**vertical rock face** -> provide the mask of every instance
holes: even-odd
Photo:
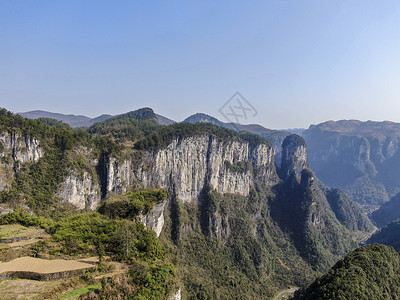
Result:
[[[112,157],[107,157],[104,162],[105,166],[105,175],[104,173],[105,179],[104,196],[109,195],[111,193],[118,194],[122,194],[126,193],[128,189],[132,186],[135,181],[135,176],[134,171],[132,167],[132,161],[128,160],[125,160],[121,162]]]
[[[156,232],[157,238],[160,235],[163,228],[164,222],[164,209],[167,202],[168,201],[164,201],[161,203],[156,204],[150,212],[140,218],[142,223],[144,224],[146,228],[151,229]]]
[[[296,178],[299,183],[301,178],[301,173],[304,169],[309,167],[307,159],[307,153],[306,144],[303,138],[297,135],[292,134],[286,137],[282,145],[282,160],[281,167],[279,173],[281,178],[284,180],[288,179],[293,172]]]
[[[64,181],[60,186],[56,194],[56,195],[62,199],[61,201],[71,203],[79,209],[94,210],[99,206],[101,200],[100,187],[98,183],[88,172],[84,172],[79,175],[73,172],[67,176],[67,177]]]
[[[0,137],[0,191],[11,188],[11,184],[14,177],[14,169],[15,163],[33,163],[38,161],[44,154],[44,150],[39,145],[39,141],[36,139],[28,135],[23,135],[14,132],[10,133],[6,132],[1,132]]]
[[[319,178],[327,185],[341,187],[352,196],[355,201],[365,205],[380,205],[391,197],[400,192],[400,177],[398,173],[400,165],[400,153],[399,149],[400,139],[400,125],[388,122],[374,122],[344,121],[333,121],[311,126],[303,134],[308,146],[308,157],[311,168]]]
[[[128,161],[120,163],[111,158],[106,168],[107,172],[107,193],[112,191],[119,193],[125,191],[123,187],[137,183],[144,188],[159,187],[168,189],[172,195],[184,202],[198,200],[205,188],[210,185],[221,193],[233,193],[245,195],[249,195],[250,187],[254,179],[266,185],[274,185],[278,180],[276,174],[274,162],[274,152],[273,147],[266,144],[251,146],[248,142],[230,141],[225,141],[210,135],[200,135],[179,140],[175,140],[163,149],[145,153],[138,165]]]
[[[179,288],[175,293],[168,298],[168,300],[181,300],[181,289]]]
[[[44,155],[44,151],[39,145],[39,141],[35,138],[28,135],[22,135],[16,132],[8,133],[0,133],[0,142],[1,140],[3,150],[1,156],[3,156],[7,153],[10,153],[14,161],[18,161],[21,163],[31,162],[36,162]]]

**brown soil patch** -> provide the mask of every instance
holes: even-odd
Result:
[[[82,269],[93,268],[94,265],[74,260],[63,260],[59,259],[53,260],[47,260],[38,258],[28,257],[22,257],[13,260],[9,262],[1,263],[0,266],[0,274],[6,272],[29,272],[42,273],[46,274],[77,270]]]
[[[286,264],[285,265],[281,259],[277,258],[277,259],[281,265],[285,268],[290,271],[291,270]]]

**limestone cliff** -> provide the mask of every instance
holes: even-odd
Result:
[[[278,180],[275,169],[273,147],[267,144],[262,144],[255,146],[243,141],[226,141],[211,135],[204,134],[181,139],[175,139],[166,148],[145,152],[139,161],[126,160],[119,162],[113,158],[106,159],[105,174],[106,192],[124,193],[128,187],[137,183],[144,188],[159,187],[169,190],[172,196],[183,202],[197,201],[206,187],[210,185],[215,188],[218,192],[248,195],[253,179],[265,185],[270,186],[276,184]]]
[[[78,175],[75,171],[71,171],[71,172],[60,185],[56,193],[56,194],[61,200],[61,202],[67,202],[72,204],[79,209],[93,210],[97,209],[100,204],[101,199],[101,195],[99,183],[95,179],[92,175],[87,172],[83,172]]]
[[[163,202],[156,204],[148,214],[140,216],[140,221],[144,224],[146,228],[151,229],[156,232],[157,237],[159,237],[163,228],[164,224],[164,209],[166,205],[167,201],[163,201]]]
[[[44,151],[39,145],[39,141],[35,138],[26,134],[25,135],[15,132],[7,133],[9,132],[0,133],[0,142],[3,149],[0,154],[0,157],[4,157],[9,153],[15,163],[17,161],[21,163],[32,162],[36,162],[44,155]]]
[[[315,173],[325,184],[344,188],[358,203],[379,205],[400,191],[400,181],[398,171],[400,166],[399,133],[389,129],[398,128],[397,124],[389,124],[374,122],[361,122],[355,121],[359,127],[367,127],[359,129],[355,128],[350,121],[340,121],[336,122],[328,122],[312,126],[304,132],[304,137],[307,143],[309,161],[311,168]],[[372,123],[377,123],[372,127],[368,127],[368,123]]]
[[[24,135],[16,132],[2,132],[0,135],[0,191],[11,188],[10,187],[16,171],[18,170],[20,163],[33,163],[38,161],[44,154],[44,150],[40,147],[39,142],[36,138],[28,135]]]
[[[304,169],[309,167],[307,159],[307,153],[306,144],[303,138],[297,135],[292,134],[286,137],[282,144],[282,159],[281,166],[279,171],[280,177],[284,180],[288,179],[293,173],[299,183],[301,177],[301,173]]]

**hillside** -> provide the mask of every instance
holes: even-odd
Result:
[[[375,222],[377,226],[382,227],[394,221],[396,221],[400,219],[400,194],[396,194],[396,195],[392,197],[389,201],[385,203],[377,210],[373,212],[370,216],[371,220]]]
[[[71,235],[67,229],[86,221],[88,226],[100,226],[97,230],[118,230],[123,220],[129,220],[153,230],[167,250],[165,260],[176,265],[176,278],[184,298],[268,298],[287,285],[305,285],[358,245],[355,241],[361,231],[366,234],[372,229],[371,223],[345,194],[322,185],[308,168],[306,143],[300,136],[290,135],[282,142],[280,165],[275,164],[275,147],[265,138],[246,132],[239,132],[208,123],[181,123],[164,126],[158,124],[154,111],[147,107],[97,123],[87,130],[76,130],[63,126],[50,126],[39,120],[29,120],[3,110],[1,117],[0,179],[2,183],[1,201],[10,209],[21,207],[34,214],[47,217],[58,224],[50,233],[62,243],[70,241],[72,250],[80,252],[90,248],[81,236]],[[164,193],[157,193],[163,200],[154,202],[155,197],[141,191],[155,188],[165,190],[170,196],[166,198]],[[105,240],[104,248],[118,252],[107,238],[108,233],[100,233]],[[116,290],[109,285],[100,290],[98,295],[109,295]],[[73,218],[85,212],[97,210],[104,215],[99,220],[96,214]],[[140,264],[140,268],[148,269],[148,265]]]
[[[369,244],[377,243],[387,245],[394,247],[396,251],[400,251],[400,222],[398,221],[394,221],[382,228],[371,236],[367,241],[368,245]]]
[[[335,299],[339,300],[356,299],[400,299],[400,255],[391,247],[376,244],[361,247],[348,254],[345,258],[336,263],[334,267],[325,275],[321,277],[309,286],[296,294],[295,299],[320,299]]]

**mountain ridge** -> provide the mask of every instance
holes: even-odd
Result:
[[[42,110],[32,110],[34,111],[22,112],[16,113],[23,117],[31,119],[36,119],[44,117],[45,118],[49,118],[58,120],[68,124],[73,128],[82,127],[89,127],[95,123],[104,121],[113,117],[120,116],[115,114],[115,116],[107,114],[103,114],[93,118],[88,117],[83,115],[67,114],[56,113]],[[175,123],[175,121],[161,115],[157,114],[156,115],[158,122],[162,125],[169,125]]]

